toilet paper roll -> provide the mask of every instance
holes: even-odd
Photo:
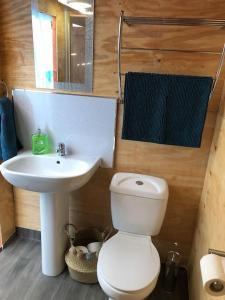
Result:
[[[225,258],[222,257],[214,254],[210,254],[203,256],[200,261],[201,275],[202,275],[203,287],[206,292],[211,295],[216,296],[220,296],[225,295]]]

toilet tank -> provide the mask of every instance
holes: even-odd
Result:
[[[113,225],[117,230],[136,234],[153,236],[158,234],[163,222],[166,210],[169,192],[167,182],[163,179],[151,176],[131,173],[116,173],[113,177],[110,185],[111,197],[111,209]]]

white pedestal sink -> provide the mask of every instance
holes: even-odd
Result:
[[[91,157],[71,156],[67,156],[61,157],[54,154],[44,155],[34,155],[30,152],[24,152],[9,160],[1,164],[1,171],[6,180],[15,186],[24,189],[41,193],[40,194],[41,235],[42,249],[42,272],[48,276],[56,276],[62,272],[65,266],[64,259],[64,255],[67,243],[65,234],[64,227],[69,221],[69,192],[77,189],[86,184],[96,171],[100,164],[100,159]]]

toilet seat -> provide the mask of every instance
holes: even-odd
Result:
[[[101,276],[98,276],[99,283],[104,292],[109,296],[109,299],[129,300],[139,300],[146,299],[146,298],[152,291],[155,287],[156,283],[156,281],[152,283],[149,287],[143,290],[137,292],[131,293],[129,293],[115,289],[106,282],[104,280]]]
[[[147,236],[132,234],[123,232],[119,232],[111,238],[105,243],[100,251],[98,261],[98,277],[100,277],[111,287],[121,292],[134,294],[146,289],[154,282],[154,287],[159,274],[160,268],[160,261],[158,253],[155,247],[152,243],[151,238]]]

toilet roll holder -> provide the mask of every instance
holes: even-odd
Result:
[[[222,282],[218,280],[213,281],[210,285],[210,287],[211,291],[217,293],[217,292],[221,292],[225,288]],[[225,252],[223,251],[216,250],[214,249],[210,249],[209,247],[208,254],[213,254],[223,257],[225,257]]]
[[[225,252],[223,251],[221,251],[209,248],[208,253],[209,254],[213,254],[223,257],[225,257]]]

